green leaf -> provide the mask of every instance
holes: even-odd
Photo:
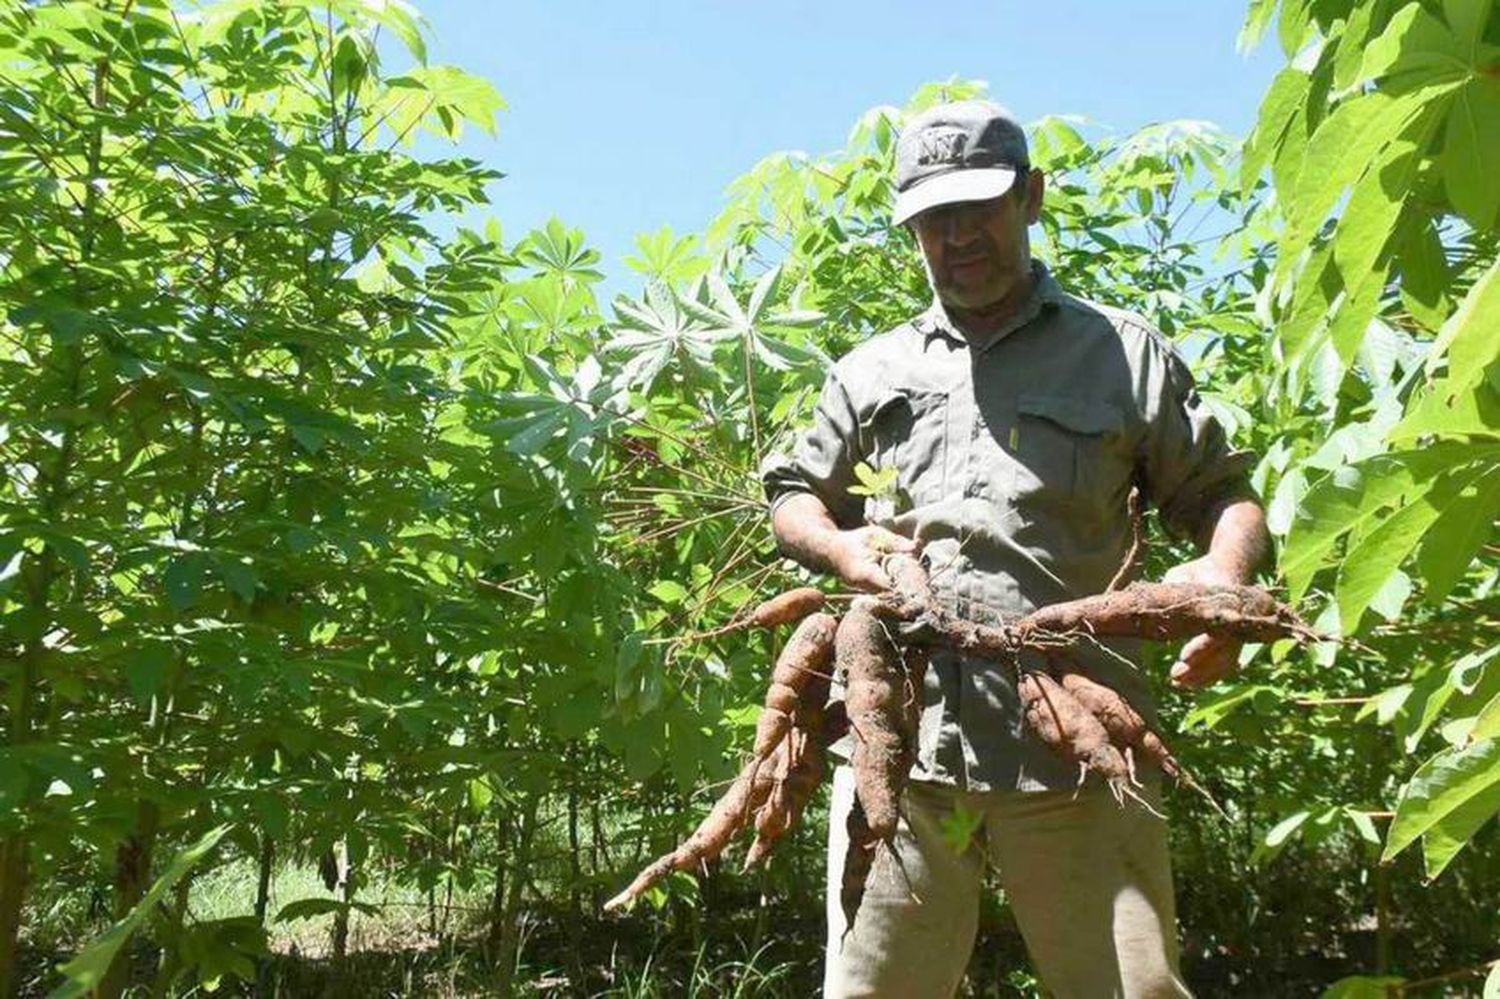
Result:
[[[1381,839],[1372,819],[1367,813],[1351,807],[1345,807],[1344,812],[1349,821],[1355,828],[1361,839],[1373,845],[1380,846]]]
[[[1473,487],[1494,471],[1489,465],[1473,463],[1459,467],[1450,474],[1417,484],[1406,504],[1385,518],[1346,553],[1340,570],[1336,589],[1341,621],[1346,633],[1353,634],[1370,602],[1399,568],[1432,526],[1444,515],[1453,515],[1462,525],[1464,499]],[[1457,505],[1460,512],[1452,513]]]
[[[151,697],[162,691],[171,666],[170,655],[164,648],[149,646],[131,653],[126,663],[124,671],[128,687],[139,703],[147,703]]]
[[[1347,635],[1356,632],[1361,619],[1370,602],[1398,569],[1440,512],[1427,502],[1413,501],[1386,518],[1346,555],[1339,572],[1336,588],[1340,619]]]
[[[1498,647],[1479,653],[1470,653],[1463,656],[1447,669],[1434,669],[1419,678],[1410,688],[1410,697],[1402,700],[1399,726],[1403,733],[1402,744],[1407,753],[1414,752],[1424,736],[1456,695],[1468,696],[1474,688],[1474,684],[1486,665],[1500,649]],[[1390,713],[1381,711],[1381,723],[1391,720]]]
[[[955,854],[961,855],[968,851],[975,835],[984,824],[984,813],[980,811],[970,811],[960,803],[941,818],[940,829],[943,840]]]
[[[1482,545],[1488,540],[1500,515],[1500,463],[1461,490],[1432,525],[1424,539],[1416,564],[1426,584],[1424,595],[1427,601],[1435,605],[1444,601],[1465,574]]]
[[[1239,52],[1247,52],[1259,43],[1275,15],[1278,5],[1278,0],[1250,0],[1245,20],[1237,36],[1236,45]]]
[[[1500,736],[1500,694],[1498,694],[1481,709],[1469,734],[1469,740],[1476,741],[1491,739]]]
[[[1241,164],[1240,184],[1243,190],[1250,191],[1259,179],[1266,165],[1282,146],[1288,130],[1296,119],[1297,113],[1307,102],[1311,78],[1308,73],[1295,67],[1286,67],[1278,73],[1262,102],[1254,131],[1247,143]]]
[[[258,586],[258,577],[250,566],[230,555],[222,555],[214,558],[214,568],[231,591],[242,600],[248,603],[254,600]]]
[[[484,812],[494,797],[494,791],[488,777],[478,777],[470,780],[468,786],[468,795],[470,806],[475,812]]]
[[[1406,237],[1399,251],[1398,264],[1401,275],[1401,298],[1413,316],[1431,330],[1439,330],[1448,321],[1451,304],[1447,296],[1453,280],[1435,220],[1425,219],[1421,222],[1406,227]]]
[[[1358,3],[1350,12],[1347,20],[1336,36],[1336,48],[1332,81],[1332,90],[1337,93],[1349,87],[1354,80],[1363,61],[1364,53],[1379,5],[1375,3]]]
[[[865,462],[860,462],[855,465],[853,470],[858,483],[847,488],[851,495],[885,498],[894,496],[899,482],[899,470],[893,466],[875,469]]]
[[[1428,453],[1382,455],[1356,465],[1341,467],[1314,483],[1306,493],[1291,526],[1281,560],[1281,568],[1288,582],[1292,602],[1300,600],[1340,538],[1376,522],[1386,509],[1415,487],[1414,470],[1425,472],[1424,463],[1435,455]],[[1439,457],[1439,465],[1449,456],[1446,452]]]
[[[1444,750],[1422,765],[1408,783],[1398,804],[1381,860],[1387,863],[1436,824],[1478,796],[1487,793],[1500,779],[1500,739],[1486,739],[1463,747]]]
[[[1405,90],[1435,82],[1446,83],[1461,81],[1467,74],[1464,46],[1443,23],[1431,14],[1418,2],[1412,2],[1397,12],[1380,35],[1366,46],[1360,70],[1352,84],[1387,78],[1386,88]]]
[[[1423,853],[1425,875],[1427,882],[1437,878],[1451,861],[1486,823],[1500,812],[1500,779],[1493,784],[1471,797],[1432,825],[1423,836]]]
[[[1437,123],[1439,104],[1426,100],[1424,91],[1412,97],[1425,99],[1401,125],[1400,131],[1389,139],[1374,162],[1355,185],[1339,222],[1333,241],[1333,261],[1344,283],[1344,308],[1351,314],[1339,317],[1332,330],[1332,342],[1345,362],[1351,361],[1377,306],[1387,267],[1383,258],[1397,228],[1397,223],[1422,161],[1422,154]],[[1386,123],[1376,120],[1367,127],[1379,129]]]
[[[1387,146],[1407,132],[1410,121],[1419,116],[1431,122],[1437,121],[1428,91],[1396,96],[1377,91],[1345,100],[1321,123],[1309,139],[1295,183],[1282,210],[1289,226],[1281,241],[1277,273],[1279,282],[1288,277],[1345,192],[1369,173],[1375,173],[1375,190],[1364,199],[1373,202],[1381,191],[1379,173],[1399,157],[1387,153]],[[1304,280],[1298,290],[1299,303],[1315,291]]]
[[[1393,990],[1407,980],[1398,976],[1350,976],[1337,981],[1321,993],[1320,999],[1389,999],[1394,994]]]
[[[1495,336],[1495,330],[1500,327],[1500,259],[1496,259],[1475,283],[1448,321],[1444,324],[1431,348],[1426,362],[1429,370],[1434,370],[1439,361],[1446,358],[1448,371],[1447,390],[1449,395],[1457,394],[1482,379],[1486,368],[1500,357],[1500,337]]]
[[[1276,695],[1275,688],[1264,685],[1252,685],[1221,692],[1208,694],[1198,699],[1198,703],[1183,719],[1182,726],[1185,730],[1199,726],[1208,729],[1214,728],[1238,708],[1251,705],[1263,695]]]
[[[678,606],[685,602],[689,595],[688,589],[680,583],[674,580],[663,579],[657,581],[648,588],[648,592],[662,602],[671,606]]]
[[[204,856],[208,854],[233,826],[225,824],[212,829],[197,841],[174,856],[167,869],[152,885],[131,911],[101,936],[86,946],[71,960],[59,968],[60,972],[67,982],[49,994],[49,999],[72,999],[83,996],[101,984],[116,955],[140,926],[155,910],[157,906]]]
[[[1309,810],[1301,810],[1281,820],[1265,833],[1251,854],[1250,863],[1256,865],[1267,863],[1278,855],[1292,838],[1313,815]]]
[[[164,574],[163,581],[169,603],[176,612],[183,613],[197,603],[201,595],[202,585],[211,560],[207,554],[202,552],[186,552],[173,559]]]
[[[345,902],[334,898],[322,897],[295,900],[282,907],[278,912],[274,921],[278,923],[297,921],[342,912],[358,912],[371,917],[378,917],[382,911],[376,905],[355,901]]]
[[[1482,76],[1471,80],[1458,91],[1446,121],[1446,138],[1439,169],[1448,195],[1454,206],[1480,232],[1494,231],[1500,218],[1500,184],[1495,179],[1500,176],[1500,79]]]
[[[753,703],[724,709],[721,715],[721,722],[729,727],[754,728],[757,724],[763,707],[758,703]]]
[[[426,22],[417,10],[404,0],[356,0],[364,13],[377,23],[393,31],[406,47],[409,53],[424,65],[427,59],[427,50],[423,32]]]
[[[429,66],[423,65],[403,76],[387,79],[387,95],[376,109],[389,130],[405,142],[412,142],[414,129],[419,126],[456,142],[461,137],[463,122],[469,121],[492,135],[496,134],[495,115],[506,107],[504,99],[488,81],[452,66]]]
[[[615,700],[625,701],[637,690],[639,669],[644,650],[644,633],[636,631],[630,633],[622,640],[616,657],[615,668]]]
[[[1277,29],[1279,41],[1285,56],[1290,60],[1301,49],[1312,27],[1312,0],[1281,0]]]

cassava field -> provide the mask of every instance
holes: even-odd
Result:
[[[1077,293],[1142,312],[1176,342],[1235,441],[1253,449],[1277,551],[1258,587],[1210,591],[1135,583],[1011,622],[962,621],[933,600],[922,564],[891,555],[892,593],[858,599],[776,555],[755,471],[808,417],[830,358],[925,307],[930,292],[910,235],[890,225],[894,132],[909,113],[983,88],[950,80],[863,115],[832,154],[769,156],[729,185],[724,210],[697,232],[643,234],[614,302],[600,301],[601,257],[565,220],[516,234],[484,208],[499,174],[469,159],[420,154],[468,129],[492,130],[505,102],[488,81],[427,59],[425,21],[408,5],[372,0],[0,0],[0,945],[0,993],[25,996],[352,995],[805,996],[821,979],[828,744],[851,737],[858,788],[841,906],[857,914],[867,875],[879,877],[911,756],[912,700],[929,649],[959,646],[1009,664],[1034,736],[1129,803],[1140,764],[1166,769],[1185,975],[1201,996],[1500,996],[1500,486],[1500,14],[1493,0],[1252,0],[1240,42],[1285,53],[1248,138],[1177,120],[1109,139],[1051,117],[1030,125],[1033,158],[1050,185],[1034,248]],[[1069,665],[1069,648],[1115,634],[1145,636],[1153,684],[1178,641],[1207,628],[1249,640],[1238,676],[1196,696],[1163,691],[1160,723]],[[986,893],[967,994],[1037,995],[1002,894]],[[1147,519],[1134,580],[1156,580],[1190,550]],[[901,501],[888,470],[862,469],[859,492],[887,508]],[[975,824],[961,812],[948,833],[962,847]]]

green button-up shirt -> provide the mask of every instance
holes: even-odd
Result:
[[[772,510],[792,493],[816,495],[843,528],[872,523],[924,541],[936,591],[958,613],[977,619],[1013,618],[1050,603],[1102,591],[1119,568],[1131,536],[1126,497],[1135,482],[1174,533],[1196,537],[1213,509],[1231,494],[1248,494],[1248,454],[1231,450],[1222,427],[1197,397],[1189,371],[1165,338],[1137,315],[1069,296],[1038,261],[1031,296],[1012,320],[984,338],[966,339],[938,302],[910,322],[856,347],[832,367],[812,421],[789,454],[772,455],[761,471]],[[988,661],[939,652],[927,673],[914,777],[981,790],[1071,788],[1079,776],[1024,730],[1010,670]],[[1074,656],[1097,678],[1116,686],[1149,715],[1154,714],[1135,643],[1116,642],[1113,655],[1091,649]],[[851,493],[857,464],[896,469],[897,489],[868,499]]]

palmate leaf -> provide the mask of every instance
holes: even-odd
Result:
[[[1285,280],[1342,196],[1370,168],[1394,136],[1401,133],[1411,118],[1421,112],[1428,95],[1421,93],[1394,96],[1379,91],[1356,96],[1337,106],[1309,138],[1294,188],[1290,190],[1282,210],[1289,221],[1288,229],[1279,246],[1278,280]]]
[[[557,276],[590,282],[602,280],[604,275],[592,267],[601,259],[598,251],[587,246],[583,232],[577,229],[568,229],[558,219],[552,218],[543,229],[531,231],[517,248],[517,254],[523,259]]]
[[[685,303],[665,282],[650,280],[643,299],[635,300],[622,296],[615,298],[616,330],[604,348],[607,355],[626,355],[620,375],[625,384],[650,393],[661,375],[675,360],[709,366],[712,362],[713,345],[724,336],[708,326],[684,307]]]
[[[340,5],[334,9],[342,14],[341,7],[346,7],[349,13],[363,16],[394,33],[419,62],[425,64],[428,59],[424,32],[428,27],[428,22],[416,9],[404,0],[341,0]]]
[[[813,325],[822,319],[821,313],[792,306],[780,310],[772,307],[779,297],[783,282],[783,268],[779,264],[759,276],[743,308],[736,299],[730,287],[717,272],[709,274],[706,285],[710,292],[713,309],[685,300],[684,307],[693,311],[718,334],[746,341],[755,359],[773,370],[782,371],[804,365],[814,368],[819,374],[830,362],[826,356],[814,347],[797,346],[770,332]]]
[[[1440,160],[1452,202],[1480,230],[1494,229],[1500,209],[1500,189],[1490,181],[1500,167],[1500,82],[1488,71],[1500,58],[1500,50],[1481,42],[1489,11],[1488,0],[1445,0],[1441,19],[1416,1],[1396,12],[1376,39],[1360,44],[1374,25],[1366,3],[1332,31],[1331,56],[1323,55],[1317,72],[1332,68],[1336,88],[1333,110],[1319,123],[1303,149],[1278,148],[1275,164],[1288,226],[1280,242],[1275,284],[1284,289],[1296,278],[1294,293],[1278,333],[1294,358],[1319,345],[1318,324],[1327,319],[1330,340],[1346,364],[1354,356],[1376,310],[1386,281],[1392,239],[1401,238],[1404,225],[1424,225],[1403,212],[1421,166],[1433,153],[1437,136],[1444,136]],[[1353,191],[1334,228],[1332,258],[1305,259],[1305,253],[1350,187]],[[1295,78],[1285,77],[1280,95],[1273,90],[1261,112],[1268,133],[1294,102]],[[1256,137],[1248,149],[1246,183],[1252,182],[1264,152]],[[1295,184],[1283,184],[1287,164],[1297,164]],[[1354,52],[1362,52],[1355,70]]]
[[[817,348],[797,346],[768,331],[806,326],[821,320],[821,313],[794,307],[779,310],[771,308],[781,284],[779,265],[758,278],[746,305],[742,306],[722,271],[712,271],[683,294],[661,281],[649,282],[645,302],[621,298],[615,302],[619,331],[605,349],[612,353],[627,352],[634,354],[625,363],[624,376],[628,384],[649,390],[661,373],[676,359],[712,366],[714,349],[733,343],[737,352],[746,343],[756,360],[777,371],[803,366],[821,372],[830,362]]]
[[[709,260],[701,251],[701,238],[693,233],[678,238],[669,225],[663,225],[658,231],[637,235],[635,244],[639,255],[626,257],[624,262],[633,269],[651,278],[670,283],[677,281],[691,281],[706,272]]]
[[[1462,76],[1464,63],[1460,40],[1454,37],[1447,26],[1418,2],[1410,2],[1392,16],[1383,32],[1365,46],[1359,71],[1351,86],[1382,79],[1386,85],[1408,89],[1415,84],[1437,78],[1455,80]],[[1456,6],[1485,0],[1461,0]]]
[[[470,122],[490,135],[496,134],[496,115],[508,105],[493,85],[483,78],[466,72],[454,66],[438,65],[420,65],[402,76],[386,80],[388,89],[381,104],[375,107],[376,119],[385,118],[385,126],[405,143],[413,142],[413,132],[420,127],[437,135],[457,141],[461,137],[464,122]]]
[[[1500,81],[1493,76],[1493,66],[1500,61],[1500,49],[1484,43],[1485,29],[1494,7],[1490,0],[1443,0],[1441,20],[1419,3],[1410,3],[1393,16],[1385,31],[1366,47],[1356,83],[1379,79],[1385,88],[1403,90],[1435,84],[1450,84],[1454,89],[1442,108],[1446,114],[1444,147],[1439,161],[1445,189],[1454,206],[1480,231],[1494,230],[1500,210],[1500,188],[1492,181],[1500,170]]]
[[[570,379],[560,374],[540,355],[527,355],[521,359],[531,381],[545,392],[513,392],[500,394],[494,403],[502,412],[510,414],[491,421],[484,426],[485,431],[504,440],[507,449],[520,456],[534,455],[545,447],[561,432],[565,434],[568,454],[575,462],[586,459],[593,436],[614,420],[613,385],[603,379],[600,363],[591,356],[584,358]]]

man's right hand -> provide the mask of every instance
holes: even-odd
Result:
[[[840,530],[829,541],[828,560],[833,571],[848,585],[864,591],[877,592],[889,589],[892,583],[881,567],[883,556],[896,553],[915,554],[921,549],[917,542],[878,526],[871,525],[849,530]]]
[[[846,530],[839,527],[818,498],[809,494],[800,494],[788,498],[779,505],[772,519],[773,530],[783,552],[809,568],[833,573],[849,586],[862,590],[876,592],[891,588],[891,582],[880,566],[883,556],[894,553],[915,554],[922,548],[919,543],[882,527],[871,525]]]

